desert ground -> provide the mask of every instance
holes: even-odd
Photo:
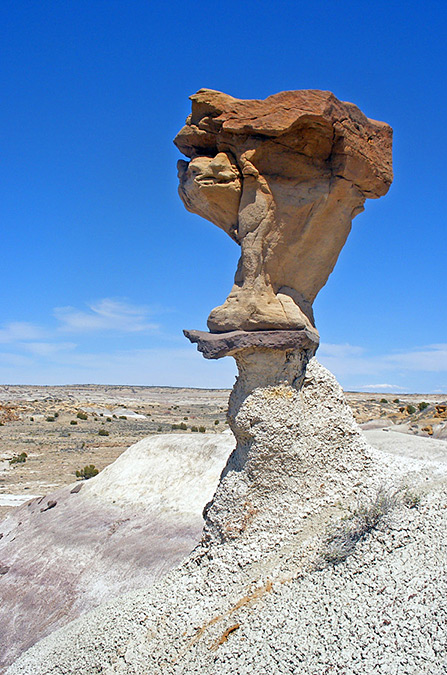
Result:
[[[4,386],[0,387],[0,519],[12,508],[26,501],[33,496],[41,496],[77,480],[75,472],[92,463],[99,471],[111,463],[132,444],[150,435],[160,433],[219,433],[227,429],[226,412],[230,390],[217,390],[157,387],[92,385],[54,386]],[[393,425],[396,430],[420,436],[447,437],[447,395],[359,393],[346,392],[346,397],[359,423],[380,426]],[[26,452],[25,462],[9,463],[12,459]]]

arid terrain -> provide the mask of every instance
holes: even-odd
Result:
[[[76,472],[91,464],[100,470],[112,462],[132,444],[151,434],[172,432],[189,434],[203,431],[220,433],[227,428],[226,413],[229,390],[216,390],[131,386],[84,385],[64,386],[5,386],[0,386],[0,519],[11,508],[34,496],[44,495],[76,480]],[[377,393],[349,393],[345,395],[360,425],[378,419],[377,425],[397,425],[396,430],[424,436],[447,437],[447,395],[388,395]],[[17,457],[26,452],[25,461],[9,463],[12,458]]]

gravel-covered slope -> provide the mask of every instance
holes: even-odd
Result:
[[[338,385],[330,374],[313,361],[308,370],[305,394],[301,399],[301,429],[313,429],[314,437],[306,436],[306,449],[326,453],[327,462],[337,462],[337,451],[343,456],[344,448],[326,446],[332,436],[324,423],[318,432],[323,413],[335,428],[334,438],[346,437],[346,443],[358,448],[366,467],[364,479],[342,462],[333,484],[328,474],[320,484],[312,478],[313,493],[299,493],[299,484],[291,485],[298,515],[294,519],[282,518],[272,507],[271,533],[277,528],[282,536],[272,536],[272,546],[264,540],[256,556],[254,534],[242,535],[251,555],[240,557],[239,538],[220,543],[203,541],[184,564],[148,590],[135,592],[106,604],[38,643],[12,666],[7,675],[129,674],[204,675],[256,674],[351,675],[440,675],[446,672],[447,566],[447,456],[407,458],[368,447],[348,417]],[[337,531],[353,545],[343,548],[336,564],[329,545]],[[299,446],[283,459],[295,461]]]

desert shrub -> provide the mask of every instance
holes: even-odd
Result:
[[[34,417],[30,417],[30,421],[33,422],[34,421]]]
[[[88,417],[87,414],[81,411],[77,413],[76,417],[79,419],[83,420],[87,420]]]
[[[103,428],[102,428],[98,430],[98,435],[103,436],[109,436],[109,431]]]
[[[159,432],[163,431],[162,430],[162,426],[159,426],[157,430]]]
[[[417,508],[421,502],[421,498],[420,494],[419,494],[407,487],[403,491],[402,496],[402,500],[403,504],[409,508]]]
[[[114,414],[111,416],[115,419],[117,419],[117,416]]]
[[[46,421],[49,422],[53,422],[55,421],[55,417],[53,416],[48,416],[47,418],[46,416]]]
[[[198,432],[199,431],[200,433],[204,433],[206,432],[206,428],[203,426],[199,426]]]
[[[186,416],[183,418],[186,422],[188,419],[188,417]]]
[[[197,426],[191,426],[191,432],[198,432],[198,430]]]
[[[106,417],[106,422],[111,422],[112,420],[112,418],[108,417]]]
[[[58,418],[59,417],[59,413],[57,412],[55,412],[54,415],[55,418]]]
[[[70,425],[76,425],[79,423],[75,420],[71,420],[70,423]]]
[[[23,452],[18,455],[14,455],[9,461],[10,465],[16,464],[25,463],[27,458],[27,452]]]
[[[381,400],[380,398],[380,403],[385,404],[389,403],[388,402],[388,400],[384,398],[382,398]]]
[[[99,470],[95,468],[95,465],[91,464],[92,465],[87,465],[82,469],[75,472],[76,477],[81,478],[85,480],[87,480],[95,476],[99,473]]]
[[[423,401],[418,404],[418,407],[419,411],[422,411],[426,409],[429,405],[429,403]]]
[[[382,519],[396,506],[399,500],[399,492],[381,488],[377,493],[376,497],[368,503],[361,505],[347,518],[341,521],[338,527],[328,533],[323,544],[323,550],[316,566],[321,567],[327,564],[336,565],[343,562],[353,553],[358,542],[377,527]]]
[[[215,425],[217,425],[221,422],[220,421],[216,419],[214,422]]]
[[[415,413],[416,412],[416,408],[412,405],[410,404],[406,406],[406,409],[407,413],[411,415]]]
[[[127,420],[127,417],[122,415],[118,417],[120,418],[118,419]]]
[[[393,398],[393,402],[398,404],[399,402],[400,404],[400,400],[399,398],[395,398],[394,400]]]
[[[182,422],[178,424],[172,424],[171,426],[172,430],[187,430],[187,425],[183,422]]]

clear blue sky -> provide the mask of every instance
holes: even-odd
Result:
[[[366,203],[366,211],[355,219],[352,232],[333,274],[315,302],[315,313],[322,340],[319,356],[347,389],[447,392],[446,198],[447,16],[444,2],[278,1],[253,0],[199,3],[132,0],[4,1],[0,4],[2,154],[0,216],[1,220],[0,383],[118,383],[232,387],[235,370],[233,358],[207,363],[182,336],[182,327],[205,329],[207,314],[230,292],[239,248],[212,224],[186,212],[177,195],[176,160],[181,156],[171,142],[190,110],[188,96],[203,86],[244,98],[262,98],[282,90],[308,88],[332,90],[338,98],[356,103],[368,116],[393,125],[395,182],[386,197]]]

